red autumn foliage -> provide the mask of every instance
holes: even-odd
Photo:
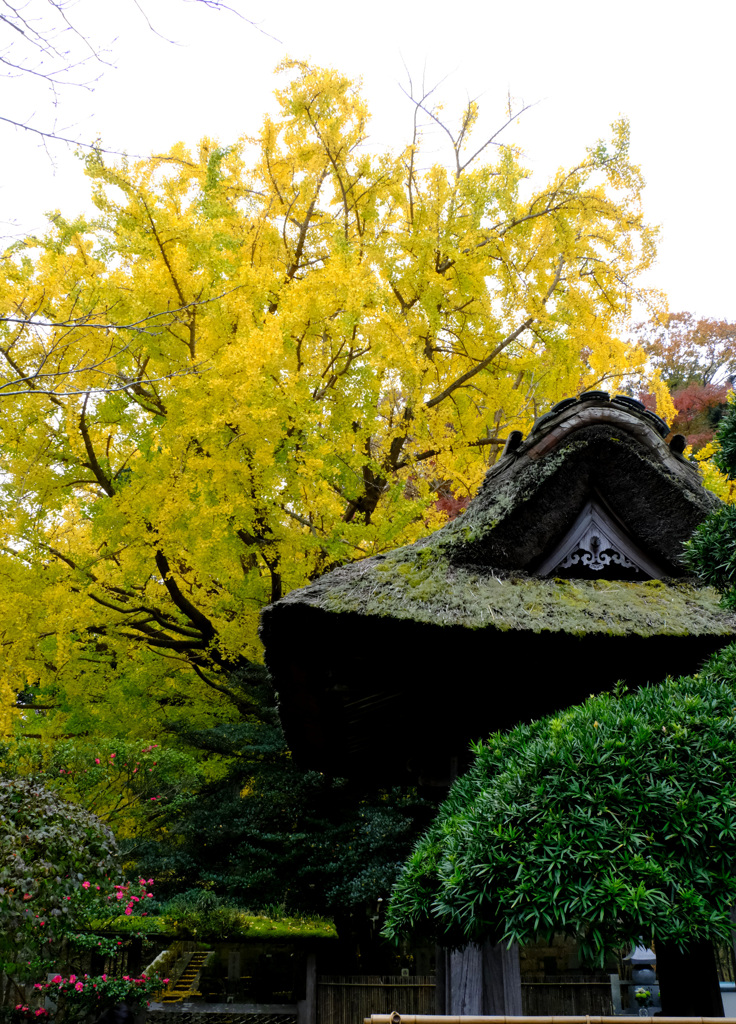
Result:
[[[470,496],[457,497],[449,490],[443,490],[438,498],[434,503],[434,507],[439,511],[446,513],[448,520],[452,520],[464,511],[470,501]]]
[[[736,376],[736,323],[710,318],[697,319],[689,312],[671,313],[663,323],[652,322],[638,325],[635,333],[654,366],[659,368],[663,379],[669,385],[677,415],[671,427],[672,434],[683,434],[696,451],[713,439],[726,406],[727,396]],[[656,412],[656,403],[653,395],[641,394],[640,399],[648,409]]]
[[[654,366],[660,369],[663,379],[673,389],[682,387],[692,382],[697,382],[703,385],[726,382],[736,374],[736,324],[727,321],[710,318],[696,319],[690,312],[670,313],[664,322],[651,322],[640,324],[635,328],[635,334],[639,343],[647,353]]]

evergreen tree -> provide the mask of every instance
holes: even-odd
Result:
[[[714,660],[699,677],[679,679],[624,695],[602,694],[561,714],[493,736],[477,746],[475,761],[466,775],[458,780],[431,827],[414,850],[393,892],[386,931],[393,939],[417,931],[450,945],[492,940],[523,943],[561,933],[575,937],[587,962],[602,965],[608,955],[641,939],[656,942],[664,1011],[671,1015],[722,1014],[712,943],[731,939],[731,909],[736,899],[734,840],[736,836],[736,718],[734,714],[735,663],[732,649],[727,659]]]

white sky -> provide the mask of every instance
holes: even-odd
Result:
[[[361,78],[373,115],[371,145],[398,147],[410,137],[412,108],[399,89],[407,74],[431,84],[446,79],[438,91],[450,120],[468,97],[479,99],[490,129],[502,122],[507,92],[534,106],[505,137],[521,145],[539,183],[558,166],[575,163],[620,113],[630,117],[633,155],[648,181],[644,204],[649,222],[662,225],[659,264],[649,283],[667,291],[671,310],[736,320],[736,203],[733,198],[736,151],[734,40],[736,33],[736,0],[619,0],[607,4],[581,0],[517,0],[516,4],[497,0],[372,0],[368,3],[327,0],[229,0],[232,7],[261,26],[261,32],[228,11],[216,11],[192,0],[139,0],[152,25],[176,44],[163,40],[149,29],[134,0],[79,0],[68,12],[76,25],[99,44],[108,45],[113,66],[89,66],[81,77],[102,73],[93,90],[61,89],[55,111],[47,91],[26,79],[0,79],[0,114],[46,129],[54,122],[60,132],[88,142],[99,136],[106,147],[138,154],[163,151],[180,139],[193,144],[204,134],[226,143],[257,130],[263,113],[273,104],[274,66],[285,56],[308,58]],[[49,144],[50,157],[31,134],[0,124],[0,234],[7,238],[42,227],[44,212],[57,208],[69,217],[88,208],[86,181],[68,146]],[[10,43],[13,32],[0,24],[0,45]]]

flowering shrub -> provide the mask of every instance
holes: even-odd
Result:
[[[98,936],[91,928],[99,929],[120,916],[146,916],[143,909],[152,898],[153,879],[115,882],[110,879],[117,868],[117,848],[111,832],[91,813],[61,800],[29,779],[0,779],[0,971],[12,976],[16,982],[33,981],[53,971],[64,946],[65,961],[77,949],[91,950],[108,957],[119,951],[123,939]],[[116,1003],[142,1004],[165,984],[158,976],[112,977],[105,974],[95,977],[57,974],[51,983],[35,982],[36,994],[46,996],[59,1007],[54,1016],[66,1022],[98,1016]],[[15,1021],[42,1021],[50,1015],[47,1009],[18,1003],[10,1014]]]
[[[111,831],[88,811],[63,801],[30,779],[0,778],[0,969],[8,973],[21,971],[36,957],[51,960],[63,937],[86,922],[84,907],[78,898],[82,882],[87,878],[91,887],[103,883],[117,868],[117,846]]]
[[[96,1018],[115,1005],[124,1002],[133,1008],[143,1006],[168,983],[169,979],[151,975],[112,977],[105,974],[97,976],[78,976],[72,973],[67,976],[57,975],[49,982],[35,984],[34,989],[46,996],[57,1006],[55,1017],[66,1022]],[[41,1018],[34,1009],[30,1015],[20,1019],[26,1020]]]

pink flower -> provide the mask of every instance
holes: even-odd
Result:
[[[164,984],[168,984],[170,979],[168,978],[164,978],[163,981]]]
[[[103,981],[106,981],[107,979],[107,975],[105,974],[104,973],[101,977]]]
[[[132,909],[129,905],[125,910],[125,915],[131,915],[132,913]]]
[[[85,889],[89,889],[90,887],[90,882],[88,881],[83,881],[82,886]]]
[[[62,979],[61,975],[57,974],[52,980],[53,983],[58,983],[62,982],[63,979]]]
[[[70,983],[74,983],[76,980],[76,975],[72,974],[69,977],[69,981]]]
[[[84,987],[83,983],[79,980],[74,986],[76,991],[83,991]]]
[[[96,758],[94,759],[96,764],[100,764],[100,759],[98,758]]]

